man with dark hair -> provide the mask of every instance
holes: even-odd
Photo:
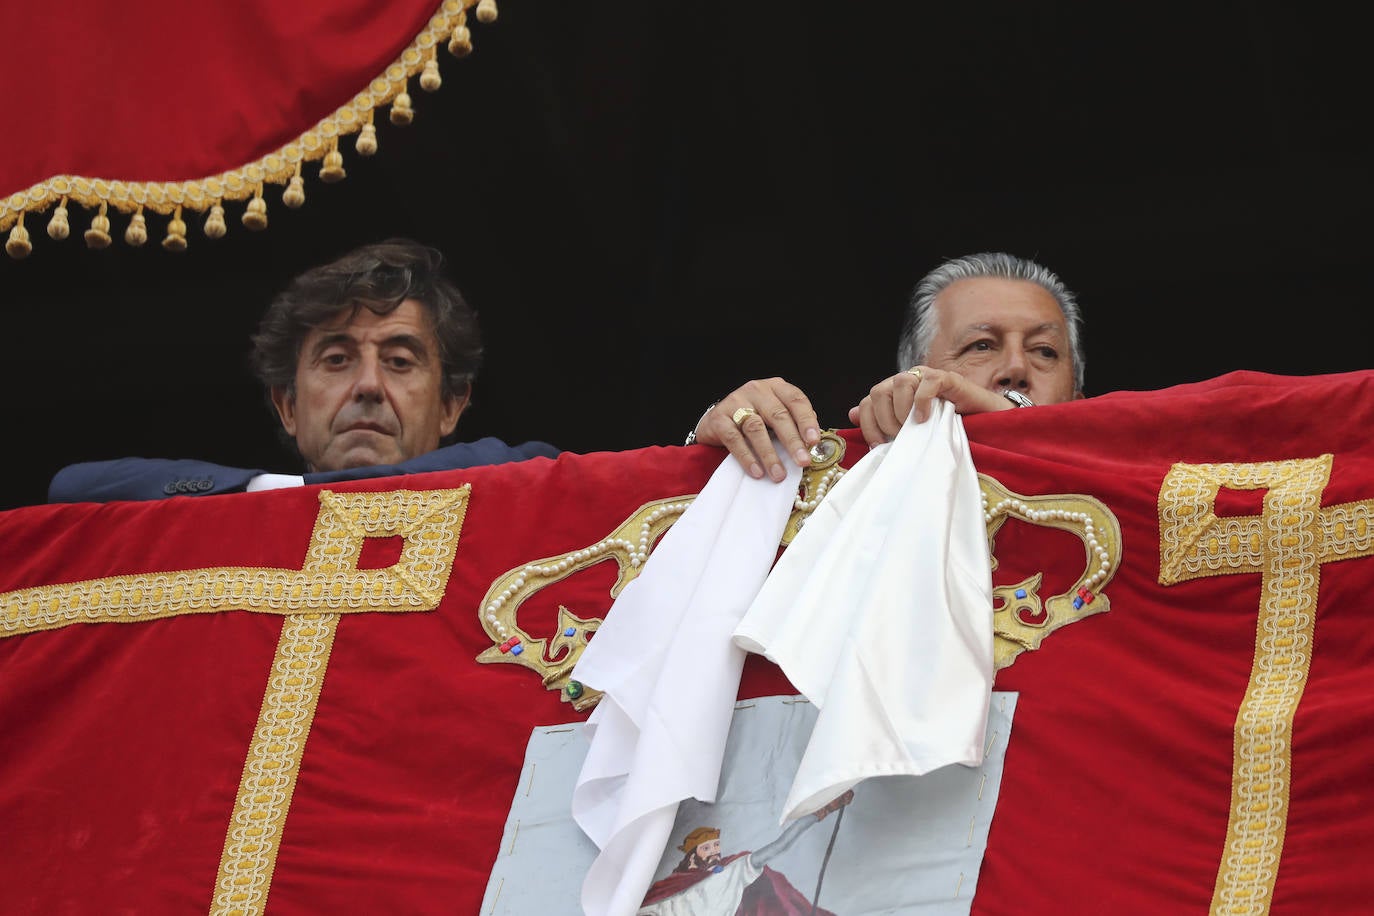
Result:
[[[477,315],[441,271],[442,255],[433,249],[402,238],[364,246],[298,276],[272,301],[254,336],[250,362],[279,421],[283,436],[302,460],[304,475],[279,475],[185,459],[128,458],[75,464],[61,469],[49,484],[49,502],[143,500],[183,494],[201,495],[488,465],[558,454],[556,447],[536,440],[515,447],[490,437],[473,442],[452,442],[459,418],[468,405],[483,353]]]

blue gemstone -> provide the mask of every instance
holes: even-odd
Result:
[[[1016,598],[1023,599],[1027,597],[1027,591],[1024,589],[1017,589],[1015,593]]]

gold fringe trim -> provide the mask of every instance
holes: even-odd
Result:
[[[349,102],[292,141],[252,163],[213,176],[177,182],[134,182],[66,175],[55,176],[0,200],[0,232],[10,231],[5,251],[17,260],[31,253],[33,235],[23,226],[24,215],[41,213],[58,204],[47,232],[54,239],[66,238],[70,230],[68,202],[100,210],[83,236],[89,248],[104,248],[111,243],[108,209],[134,215],[124,239],[135,246],[148,239],[144,211],[172,217],[164,247],[175,252],[186,248],[186,232],[181,211],[211,212],[203,227],[208,238],[223,237],[226,227],[223,210],[224,202],[250,200],[241,222],[249,229],[267,228],[266,206],[262,196],[264,184],[289,185],[282,201],[289,207],[300,207],[305,195],[299,180],[302,163],[325,160],[319,178],[328,183],[345,177],[338,139],[358,132],[357,154],[370,156],[377,150],[374,111],[391,103],[390,122],[399,125],[409,124],[415,115],[407,88],[410,79],[421,73],[421,89],[435,92],[440,86],[436,54],[441,42],[458,59],[471,52],[471,34],[467,24],[467,10],[475,6],[477,20],[486,24],[497,20],[495,0],[444,0],[425,28],[390,66]]]

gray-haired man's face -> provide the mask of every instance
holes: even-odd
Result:
[[[1065,319],[1054,296],[1038,284],[1029,281],[982,277],[955,281],[938,294],[933,304],[937,317],[937,329],[924,364],[931,367],[953,371],[990,390],[1021,390],[1037,404],[1057,403],[1083,396],[1074,385],[1074,369]]]

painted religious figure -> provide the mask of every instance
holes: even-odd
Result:
[[[814,907],[814,899],[819,893],[819,881],[815,894],[808,896],[796,888],[785,875],[769,867],[768,862],[791,846],[800,835],[853,800],[853,790],[844,793],[813,815],[802,817],[788,825],[776,839],[757,850],[738,852],[721,857],[721,831],[715,827],[699,826],[686,835],[678,849],[685,854],[674,871],[651,886],[639,911],[639,916],[742,916],[808,914],[835,916],[830,910]],[[825,875],[822,862],[821,881]]]

